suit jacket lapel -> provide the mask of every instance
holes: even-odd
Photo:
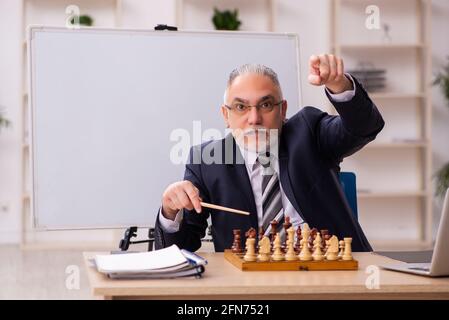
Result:
[[[283,189],[287,197],[293,206],[305,222],[308,222],[304,215],[303,206],[299,206],[299,204],[294,194],[290,178],[288,171],[288,152],[286,148],[286,144],[283,140],[281,135],[279,151],[279,161],[280,181]]]

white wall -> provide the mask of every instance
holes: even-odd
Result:
[[[303,100],[301,104],[319,107],[324,110],[328,102],[324,94],[323,88],[310,85],[307,80],[308,72],[308,59],[313,54],[318,54],[330,52],[330,2],[327,0],[321,0],[309,1],[303,0],[299,1],[289,0],[278,0],[276,9],[278,16],[276,19],[275,30],[281,32],[293,32],[299,34],[300,44],[301,74],[302,94]]]
[[[20,238],[20,226],[21,182],[20,178],[21,174],[21,125],[20,121],[21,83],[21,75],[19,71],[21,70],[21,29],[22,25],[21,18],[22,6],[21,1],[11,0],[2,0],[0,3],[0,106],[6,114],[5,116],[12,122],[12,127],[0,133],[0,243],[5,242],[18,242]]]
[[[0,242],[18,242],[20,238],[21,176],[21,134],[20,130],[21,96],[21,80],[22,26],[22,1],[14,0],[0,0],[0,105],[6,106],[7,116],[14,124],[12,129],[3,131],[0,135]],[[298,32],[301,43],[302,85],[303,105],[326,106],[326,100],[321,89],[307,85],[307,61],[310,54],[329,51],[330,35],[329,0],[308,1],[304,0],[277,0],[276,10],[278,15],[275,21],[276,31]],[[175,24],[175,0],[166,1],[150,0],[123,0],[123,9],[122,26],[129,28],[153,28],[157,23]],[[434,168],[438,168],[449,159],[449,109],[438,88],[433,88],[434,115],[433,120],[433,150]],[[449,42],[445,33],[449,26],[449,2],[445,0],[433,0],[433,59],[434,69],[439,67],[445,60],[445,56],[449,54]],[[438,219],[441,208],[439,201],[435,201],[435,215]],[[36,4],[43,1],[47,3],[55,0],[32,0]],[[8,208],[4,213],[2,208],[5,203]]]

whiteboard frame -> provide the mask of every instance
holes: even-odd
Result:
[[[29,110],[28,115],[28,123],[31,128],[29,132],[29,150],[30,156],[29,167],[31,180],[30,205],[33,229],[37,231],[79,230],[93,230],[116,229],[121,229],[130,227],[130,225],[90,226],[69,227],[65,226],[52,226],[50,227],[39,224],[38,217],[35,215],[37,199],[35,192],[36,188],[35,167],[36,162],[34,148],[35,150],[34,139],[35,131],[33,110],[34,102],[34,91],[33,82],[34,74],[32,66],[33,64],[33,42],[35,32],[59,32],[64,31],[70,33],[74,32],[79,33],[81,32],[110,34],[123,33],[145,35],[164,32],[168,35],[175,35],[181,33],[185,34],[210,35],[214,35],[218,34],[225,35],[234,35],[237,33],[240,35],[262,35],[286,36],[291,38],[295,41],[296,57],[296,71],[298,87],[297,94],[297,99],[299,103],[298,107],[302,107],[302,100],[301,68],[299,38],[298,34],[287,32],[262,32],[240,31],[225,31],[219,30],[215,31],[199,30],[182,30],[174,31],[146,29],[109,28],[95,27],[81,27],[78,29],[72,29],[64,27],[36,25],[29,25],[26,32],[27,50],[27,56],[28,86],[29,90],[28,105]],[[149,224],[137,225],[140,228],[148,228],[153,226]]]

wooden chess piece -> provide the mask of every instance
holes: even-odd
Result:
[[[287,261],[291,261],[298,260],[298,256],[296,254],[294,247],[294,239],[295,231],[293,227],[290,227],[287,231],[288,238],[287,239],[287,252],[285,256],[285,258]]]
[[[259,241],[259,254],[256,258],[260,261],[269,261],[270,259],[271,247],[270,240],[267,236],[263,236],[262,238],[263,239]]]
[[[338,255],[339,249],[339,244],[338,239],[334,234],[328,241],[328,249],[327,249],[325,257],[326,257],[326,260],[333,261],[337,260],[338,258],[337,253]]]
[[[342,260],[349,261],[349,260],[353,260],[352,253],[352,248],[351,244],[352,242],[352,238],[348,237],[343,239],[344,241],[344,252],[342,258]]]
[[[316,234],[319,231],[315,228],[312,228],[310,232],[310,234],[308,240],[309,249],[312,249],[313,247],[313,241],[315,240]]]
[[[254,238],[255,240],[256,236],[256,231],[252,226],[245,234],[246,237],[249,238]]]
[[[330,238],[329,231],[326,229],[322,229],[321,231],[320,229],[320,233],[322,240],[322,248],[325,248],[326,246],[326,240],[329,240]]]
[[[246,241],[246,253],[243,258],[246,261],[252,262],[257,260],[257,256],[255,252],[255,243],[256,239],[252,237],[248,237]]]
[[[284,231],[285,233],[283,234],[287,235],[287,231],[292,225],[291,221],[290,223],[290,218],[289,216],[285,216],[285,222],[283,224]],[[284,242],[281,247],[283,252],[286,252],[287,246],[286,242]]]
[[[274,252],[272,256],[272,260],[276,261],[280,261],[284,260],[284,256],[281,249],[281,238],[279,233],[277,233],[275,239],[273,243]]]
[[[322,240],[319,232],[317,232],[316,236],[313,242],[313,245],[314,251],[312,256],[313,260],[318,261],[320,261],[324,259],[324,256],[322,252]]]
[[[233,244],[231,248],[231,251],[234,253],[242,253],[241,240],[241,230],[239,229],[234,229],[233,231],[234,239]]]
[[[291,221],[290,223],[290,218],[289,216],[285,216],[285,221],[283,225],[284,230],[285,230],[286,235],[288,230],[292,225]]]
[[[310,231],[309,227],[307,223],[304,223],[302,230],[302,235],[303,237],[301,241],[301,250],[299,255],[299,259],[302,261],[308,261],[312,260],[312,256],[310,252],[308,244],[308,240],[310,235]]]
[[[310,232],[311,232],[309,225],[306,223],[304,223],[302,229],[302,234],[303,240],[304,238],[307,242],[310,236]]]
[[[323,229],[325,230],[321,230],[321,235],[323,240],[323,244],[324,256],[326,259],[328,249],[330,244],[329,241],[331,237],[331,236],[328,231],[329,230]]]
[[[308,243],[308,242],[304,237],[301,241],[301,250],[299,255],[298,256],[300,261],[308,261],[312,260],[312,255],[309,248]]]
[[[344,250],[345,242],[342,240],[339,241],[339,246],[340,250],[338,255],[338,259],[342,259],[343,253],[344,255]]]
[[[272,251],[273,251],[274,246],[273,246],[275,238],[276,238],[277,228],[278,223],[277,220],[272,220],[270,223],[271,228],[270,233],[270,240]]]

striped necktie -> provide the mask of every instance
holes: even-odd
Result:
[[[262,210],[263,214],[262,221],[262,225],[265,235],[269,235],[271,231],[271,227],[270,222],[275,219],[278,223],[277,228],[277,232],[284,233],[282,226],[284,219],[284,214],[281,196],[279,179],[277,174],[271,165],[271,159],[269,155],[259,155],[255,165],[261,164],[263,168],[262,185]]]

